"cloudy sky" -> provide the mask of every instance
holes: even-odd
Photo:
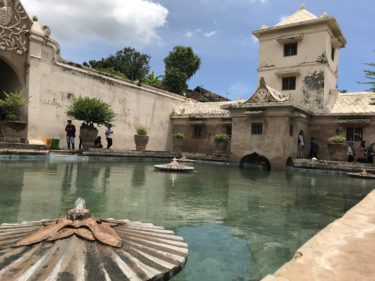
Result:
[[[249,97],[256,88],[257,78],[258,43],[250,32],[259,29],[261,25],[275,26],[283,17],[293,14],[297,10],[302,1],[292,0],[160,0],[159,1],[143,0],[22,0],[30,15],[37,15],[41,24],[50,26],[52,33],[52,37],[60,42],[63,58],[78,63],[107,56],[124,47],[130,46],[151,56],[151,69],[159,75],[164,71],[163,59],[174,46],[179,45],[191,46],[202,61],[201,68],[189,82],[191,88],[200,85],[210,90],[233,99]],[[375,10],[373,0],[304,0],[305,8],[319,17],[325,11],[336,18],[348,42],[347,46],[341,52],[338,88],[350,91],[365,91],[369,86],[356,83],[365,80],[363,76],[364,62],[375,62],[375,25],[373,19]]]

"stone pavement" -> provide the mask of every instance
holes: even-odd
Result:
[[[346,213],[343,217],[333,222],[317,234],[301,247],[296,253],[293,259],[284,265],[273,275],[266,276],[262,281],[375,281],[375,189],[363,200]]]

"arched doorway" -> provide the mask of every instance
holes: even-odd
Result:
[[[271,164],[269,160],[265,157],[254,152],[254,153],[244,156],[240,161],[240,168],[244,168],[244,169],[248,168],[253,169],[267,170],[271,170]]]
[[[22,88],[22,84],[19,79],[15,71],[4,61],[0,59],[0,74],[1,72],[0,79],[0,98],[4,98],[4,92],[11,92],[20,91]]]

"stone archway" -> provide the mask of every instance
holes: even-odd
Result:
[[[11,92],[20,91],[23,87],[22,83],[18,77],[17,73],[15,72],[11,66],[4,61],[4,60],[0,59],[0,73],[3,75],[0,75],[0,98],[2,98],[4,92]]]
[[[244,156],[240,161],[240,168],[247,168],[256,169],[267,170],[271,170],[271,164],[269,160],[265,157],[255,152],[254,153]]]

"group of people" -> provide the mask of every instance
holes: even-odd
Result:
[[[373,147],[374,144],[372,143],[368,146],[366,146],[366,141],[362,140],[358,148],[358,155],[357,162],[364,163],[373,163],[374,150]],[[355,159],[356,153],[352,142],[348,142],[347,153],[347,161],[352,163]]]
[[[71,150],[75,150],[75,142],[74,142],[76,135],[76,130],[75,125],[73,125],[71,120],[67,120],[67,124],[65,128],[66,135],[67,145],[68,150],[73,149]],[[113,125],[109,124],[105,126],[107,127],[106,128],[105,132],[107,144],[107,149],[108,149],[112,146],[113,142],[112,138],[113,134],[112,126]],[[98,136],[94,142],[94,146],[97,148],[103,148],[103,147],[100,136]],[[80,141],[79,145],[79,149],[83,148],[82,147],[81,137],[79,137]]]
[[[298,135],[298,148],[297,157],[300,158],[305,158],[305,144],[303,131],[300,131]],[[314,137],[311,137],[310,142],[310,150],[309,154],[311,159],[318,159],[319,146],[316,142]]]

